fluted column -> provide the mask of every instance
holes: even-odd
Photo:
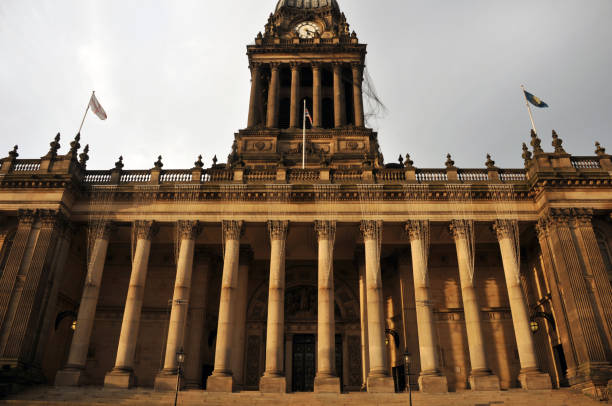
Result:
[[[394,392],[394,387],[393,379],[389,376],[389,367],[387,357],[385,341],[385,319],[383,303],[383,292],[380,259],[380,248],[382,241],[382,221],[361,221],[360,227],[364,241],[365,253],[365,263],[367,310],[368,347],[369,351],[369,371],[367,381],[367,389],[369,393],[386,392]]]
[[[138,221],[134,223],[136,242],[136,247],[132,264],[132,268],[124,313],[114,369],[105,376],[105,387],[129,388],[134,384],[133,365],[139,330],[149,258],[151,247],[151,240],[158,230],[157,225],[152,221]]]
[[[261,64],[256,62],[250,64],[251,74],[251,88],[249,109],[248,118],[248,127],[251,128],[258,124],[260,117],[261,108],[260,99],[261,98],[260,91],[260,80]]]
[[[342,63],[333,63],[334,89],[334,112],[335,126],[336,128],[344,126],[346,122],[346,117],[344,91],[344,84],[342,80]]]
[[[58,371],[55,381],[55,386],[76,386],[81,384],[87,359],[87,354],[91,337],[99,295],[107,251],[112,228],[111,223],[107,223],[90,231],[95,233],[93,247],[88,267],[87,274],[79,307],[76,326],[72,340],[67,363],[63,370]]]
[[[163,371],[155,378],[155,390],[176,390],[176,376],[178,372],[177,352],[184,349],[184,342],[191,287],[195,241],[200,232],[200,225],[198,221],[188,221],[180,220],[177,225],[180,244],[174,290],[166,346]]]
[[[267,119],[266,123],[268,128],[277,128],[278,126],[279,114],[278,116],[279,94],[279,87],[280,83],[279,78],[279,73],[280,63],[270,63],[271,75],[268,94],[267,115]]]
[[[439,362],[437,347],[437,338],[435,322],[430,295],[428,262],[429,248],[429,221],[409,221],[405,226],[410,240],[413,265],[413,275],[415,290],[415,299],[421,367],[421,372],[419,378],[419,387],[422,392],[446,392],[448,388],[446,377],[440,375]]]
[[[357,262],[359,274],[359,289],[360,311],[361,343],[362,371],[362,387],[367,388],[367,379],[369,372],[369,348],[367,306],[367,288],[366,277],[365,252],[361,249],[357,254]]]
[[[286,393],[286,378],[283,371],[284,337],[284,311],[285,289],[285,249],[288,226],[288,221],[268,221],[271,247],[270,260],[270,272],[268,302],[265,372],[260,381],[260,391],[271,393]]]
[[[300,104],[300,63],[291,63],[291,87],[290,104],[291,102],[290,111],[290,128],[297,128],[299,125],[299,118],[301,109]]]
[[[223,221],[222,225],[225,242],[225,252],[219,310],[214,369],[213,374],[208,378],[207,387],[208,392],[232,392],[234,383],[231,368],[232,346],[232,337],[234,325],[233,319],[237,288],[240,245],[240,240],[243,225],[242,221]]]
[[[517,253],[519,248],[515,230],[518,226],[515,221],[507,220],[497,220],[493,226],[496,231],[500,248],[508,294],[521,369],[519,380],[523,389],[546,389],[552,386],[549,375],[539,372],[533,338],[530,326],[529,312],[520,282],[520,266]]]
[[[335,370],[335,328],[334,305],[333,260],[333,255],[336,227],[335,221],[315,221],[315,229],[318,240],[318,312],[317,335],[317,370],[315,378],[315,392],[325,392],[340,393],[340,382]]]
[[[231,359],[232,371],[235,383],[242,387],[244,384],[244,360],[246,323],[246,319],[248,300],[248,291],[249,271],[253,257],[253,253],[250,246],[242,246],[240,252],[237,287],[236,292],[236,305],[234,309],[235,314],[233,318],[234,322],[233,341],[233,346],[234,352]]]
[[[185,350],[186,354],[184,371],[186,387],[196,389],[201,387],[202,383],[201,343],[204,330],[208,284],[208,279],[210,264],[210,259],[208,254],[204,253],[202,254],[196,254],[196,261],[192,278],[192,288],[190,293],[189,326],[187,333],[187,345]]]
[[[475,271],[474,264],[475,246],[474,225],[472,221],[456,220],[451,223],[450,229],[453,235],[456,247],[463,304],[470,359],[471,370],[469,379],[471,390],[500,390],[499,379],[493,375],[488,367],[482,330],[481,311],[477,298],[474,282]]]
[[[321,70],[321,65],[318,63],[312,63],[313,83],[313,128],[320,128],[322,125],[322,93]]]
[[[360,63],[354,63],[350,66],[352,67],[353,88],[355,127],[364,127],[364,116],[363,99],[362,92],[363,72],[364,66]]]

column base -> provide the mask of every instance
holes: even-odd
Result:
[[[543,390],[552,389],[552,383],[549,374],[543,373],[538,370],[529,370],[527,371],[523,371],[519,374],[518,379],[520,383],[522,389],[529,390]]]
[[[448,393],[448,384],[446,376],[436,375],[421,375],[418,379],[418,383],[420,391],[424,393]]]
[[[395,386],[393,378],[389,376],[381,375],[383,376],[368,376],[367,381],[367,393],[395,393]]]
[[[572,389],[582,392],[583,394],[592,398],[600,400],[610,396],[610,381],[612,378],[612,366],[606,362],[593,362],[582,364],[576,368],[572,368],[567,370],[568,379]]]
[[[340,386],[340,381],[339,377],[315,377],[314,384],[314,393],[341,393]]]
[[[169,372],[165,372],[161,371],[156,377],[154,383],[154,390],[162,392],[174,392],[177,386],[178,374]]]
[[[233,376],[229,375],[228,376],[222,375],[216,375],[210,375],[207,380],[207,384],[206,388],[207,392],[222,393],[232,393],[234,389],[234,381]]]
[[[259,387],[259,391],[262,393],[287,393],[286,385],[287,385],[286,381],[286,377],[282,376],[262,376],[260,380]]]
[[[56,375],[54,385],[57,386],[79,386],[83,384],[83,376],[84,372],[83,369],[73,368],[64,368],[66,369],[59,370]]]
[[[469,377],[469,382],[471,390],[476,391],[501,391],[499,378],[495,375],[491,374],[486,374],[482,375],[476,374]]]
[[[135,379],[133,371],[131,371],[116,369],[118,370],[113,370],[106,374],[104,381],[104,388],[110,388],[127,389],[132,388],[135,384]]]

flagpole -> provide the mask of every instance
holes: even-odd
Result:
[[[85,119],[90,107],[91,101],[91,97],[89,102],[88,102],[86,110],[84,115],[80,126],[78,132],[78,134],[80,134],[83,126],[84,124]],[[95,93],[95,91],[92,91],[92,97]]]
[[[523,94],[525,98],[526,104],[530,118],[532,125],[533,130],[537,135],[537,132],[533,116],[532,111],[530,106],[529,101],[525,92],[525,88],[524,85],[521,85],[522,91],[523,89]]]
[[[303,146],[302,169],[305,169],[306,155],[306,99],[304,99],[303,121]]]

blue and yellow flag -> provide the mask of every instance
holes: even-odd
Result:
[[[550,107],[546,103],[536,96],[524,90],[525,96],[528,101],[535,106],[541,108],[545,108]]]

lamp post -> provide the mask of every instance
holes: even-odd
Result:
[[[177,365],[177,383],[176,387],[175,396],[174,406],[177,406],[178,395],[180,388],[180,380],[182,372],[182,366],[184,362],[185,358],[185,354],[182,348],[180,348],[176,355]]]
[[[409,396],[409,405],[412,406],[412,393],[410,381],[410,373],[411,355],[407,350],[404,354],[404,365],[406,380],[406,389],[408,390]]]

